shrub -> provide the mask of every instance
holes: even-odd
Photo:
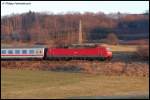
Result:
[[[147,46],[139,46],[137,49],[136,53],[135,53],[138,58],[141,59],[145,60],[149,60],[149,45],[145,45]]]
[[[107,43],[110,44],[116,45],[119,44],[119,41],[117,36],[113,33],[109,33],[107,37]]]

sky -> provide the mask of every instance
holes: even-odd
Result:
[[[1,1],[1,16],[3,16],[13,14],[19,14],[31,11],[38,12],[44,12],[51,13],[51,12],[55,14],[61,13],[74,12],[81,12],[79,13],[90,12],[96,13],[99,12],[103,12],[107,14],[111,13],[115,13],[119,12],[124,13],[132,13],[137,14],[142,13],[148,10],[149,10],[149,1]]]

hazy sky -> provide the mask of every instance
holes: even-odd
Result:
[[[119,11],[119,12],[124,13],[133,13],[137,14],[138,13],[142,13],[149,9],[149,1],[1,1],[1,16],[8,15],[13,13],[15,14],[22,13],[30,11],[29,10],[37,12],[52,12],[56,14],[57,13],[75,12],[81,12],[79,13],[90,12],[95,12],[93,13],[99,12],[103,12],[107,14],[110,13],[115,13]]]

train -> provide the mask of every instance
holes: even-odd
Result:
[[[112,53],[110,49],[110,48],[102,46],[96,46],[98,47],[86,48],[85,47],[79,48],[63,48],[61,47],[57,48],[53,48],[37,47],[30,47],[18,48],[1,48],[1,60],[7,60],[12,59],[10,60],[17,59],[32,59],[49,60],[110,60],[112,57]]]

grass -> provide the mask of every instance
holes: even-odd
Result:
[[[41,71],[36,71],[21,69],[23,70],[11,69],[6,69],[2,68],[1,72],[1,97],[2,99],[15,98],[65,98],[79,96],[103,96],[120,95],[135,94],[133,93],[140,94],[144,94],[149,92],[149,79],[145,77],[138,77],[118,76],[109,76],[95,75],[80,73],[69,73],[61,72]]]

